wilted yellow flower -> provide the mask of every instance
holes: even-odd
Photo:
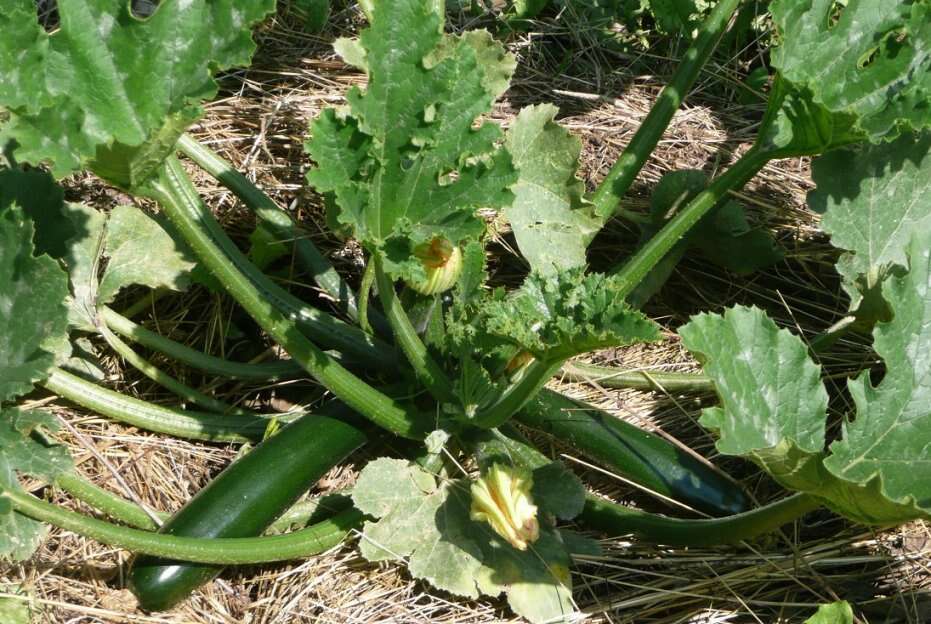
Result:
[[[539,538],[539,525],[537,519],[537,507],[533,504],[530,492],[532,485],[532,478],[529,471],[494,463],[488,473],[471,485],[472,499],[470,513],[471,520],[488,522],[494,531],[516,548],[522,551]]]

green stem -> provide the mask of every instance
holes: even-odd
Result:
[[[242,416],[255,416],[255,412],[239,408],[214,398],[186,385],[162,370],[135,352],[130,346],[109,330],[105,323],[101,320],[98,329],[109,345],[132,366],[159,385],[173,393],[183,400],[194,404],[209,411],[225,414],[232,414]]]
[[[370,260],[375,266],[376,283],[383,308],[387,316],[396,340],[413,368],[418,379],[439,402],[454,402],[452,385],[445,372],[433,358],[417,333],[397,295],[392,281],[383,270],[378,259],[374,257]]]
[[[63,473],[55,478],[55,485],[75,498],[102,512],[111,518],[134,528],[152,531],[158,530],[158,526],[151,516],[141,507],[86,480],[74,473]],[[311,519],[320,518],[321,513],[328,515],[347,509],[351,502],[344,490],[339,496],[331,495],[318,496],[295,504],[269,527],[268,533],[282,532],[294,525],[307,525]],[[161,521],[166,521],[171,517],[171,513],[160,511],[152,511],[153,515]]]
[[[817,499],[805,493],[797,493],[778,501],[746,512],[721,518],[707,519],[676,519],[641,511],[588,495],[584,509],[578,520],[582,526],[594,528],[613,536],[635,534],[649,542],[673,546],[706,546],[738,543],[771,532],[821,506]]]
[[[55,479],[55,485],[75,498],[104,513],[108,516],[123,523],[136,528],[153,531],[157,530],[158,526],[151,516],[142,508],[134,503],[109,492],[71,472],[59,474]],[[165,520],[170,515],[160,512],[153,512],[160,520]]]
[[[621,282],[620,296],[626,296],[637,287],[650,271],[703,216],[725,197],[730,190],[741,187],[762,169],[770,159],[770,154],[754,146],[739,159],[725,172],[714,180],[707,189],[699,194],[689,203],[623,265],[612,270],[611,274],[617,274]]]
[[[227,291],[258,323],[280,345],[312,376],[347,405],[380,426],[404,437],[420,438],[435,429],[433,419],[407,409],[391,398],[365,383],[334,360],[301,333],[293,320],[272,303],[268,292],[257,287],[256,282],[247,275],[248,262],[237,249],[232,257],[227,245],[217,244],[220,239],[231,242],[207,210],[177,159],[172,157],[167,159],[158,176],[152,183],[151,190],[164,211],[204,265],[217,278]],[[368,336],[359,330],[359,334],[369,340]]]
[[[639,370],[622,370],[612,367],[576,362],[565,364],[559,373],[560,377],[572,382],[592,382],[608,388],[668,392],[672,393],[685,392],[714,392],[714,382],[704,374],[694,373],[668,373]]]
[[[305,372],[295,361],[288,360],[260,363],[249,363],[235,362],[201,352],[143,327],[107,307],[102,307],[99,312],[105,324],[115,332],[131,340],[148,348],[153,349],[208,374],[234,379],[256,381],[271,381],[302,376]]]
[[[395,366],[394,353],[390,346],[368,335],[359,328],[341,321],[322,311],[307,305],[296,297],[272,281],[253,264],[238,248],[208,211],[200,208],[200,200],[184,170],[175,157],[166,160],[152,185],[158,200],[166,197],[166,191],[170,191],[179,200],[194,204],[196,209],[189,211],[198,228],[214,250],[252,289],[259,292],[267,303],[296,324],[309,338],[347,354],[351,354],[375,367]]]
[[[691,89],[700,73],[725,31],[730,18],[740,4],[740,0],[720,0],[701,26],[670,81],[661,92],[653,106],[635,134],[592,197],[596,213],[606,218],[614,214],[619,204],[662,136],[683,99]]]
[[[139,299],[125,309],[122,314],[127,318],[132,318],[148,310],[161,299],[168,295],[171,291],[166,288],[158,288],[149,291]]]
[[[42,385],[52,392],[81,406],[121,422],[147,430],[185,438],[219,442],[233,442],[260,441],[263,437],[269,420],[258,416],[250,417],[176,410],[152,404],[106,389],[60,369],[53,369]]]
[[[504,424],[529,401],[534,398],[549,378],[553,376],[562,365],[565,360],[550,361],[534,360],[523,370],[518,379],[504,390],[499,398],[486,410],[476,416],[473,422],[477,426],[483,428],[495,428]]]
[[[312,526],[289,534],[249,538],[195,538],[156,533],[116,525],[79,514],[46,502],[19,490],[4,490],[0,497],[8,500],[16,511],[29,517],[96,540],[105,544],[143,554],[175,560],[222,565],[246,565],[304,558],[327,550],[339,544],[351,530],[359,526],[363,519],[363,513],[351,508]]]
[[[809,345],[810,350],[814,353],[820,353],[825,351],[835,344],[839,340],[855,327],[857,320],[857,316],[847,316],[842,318],[824,331],[812,339]]]
[[[374,263],[371,259],[366,265],[360,285],[359,294],[359,303],[358,322],[360,327],[369,334],[374,333],[369,320],[369,301],[371,293],[371,289],[375,279],[374,267]]]
[[[290,214],[278,206],[275,202],[219,155],[189,135],[183,134],[177,144],[177,148],[213,177],[229,189],[267,225],[279,240],[293,240],[297,256],[322,290],[335,300],[340,311],[354,320],[359,318],[358,302],[351,288],[293,220]]]

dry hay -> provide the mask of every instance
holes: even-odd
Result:
[[[921,522],[878,534],[819,512],[779,534],[738,548],[674,549],[621,540],[603,540],[603,555],[582,559],[575,574],[577,604],[589,622],[800,622],[820,603],[844,597],[857,605],[862,622],[929,621],[926,557],[931,549],[927,527]],[[500,622],[512,619],[502,600],[462,601],[411,580],[401,566],[368,564],[355,554],[352,542],[308,561],[231,570],[170,613],[143,614],[124,585],[127,553],[54,529],[34,560],[3,570],[0,580],[19,586],[35,608],[37,622],[251,623],[334,622]],[[324,38],[307,34],[286,13],[269,22],[259,36],[261,48],[253,68],[226,76],[223,93],[194,132],[300,219],[313,239],[351,281],[358,278],[359,251],[326,233],[321,199],[305,189],[302,180],[308,164],[302,146],[307,124],[323,107],[342,103],[346,88],[361,81],[359,73],[343,65],[328,46],[333,37],[353,34],[360,20],[353,8],[337,12]],[[786,262],[742,279],[694,257],[683,262],[667,287],[650,305],[650,314],[673,329],[694,311],[750,302],[763,306],[781,322],[810,337],[846,311],[831,267],[835,253],[817,232],[817,217],[806,210],[804,198],[810,184],[806,160],[772,162],[738,195],[754,221],[772,230],[786,249]],[[561,106],[561,122],[584,141],[582,173],[590,186],[601,178],[636,129],[675,63],[652,53],[620,52],[592,33],[573,29],[571,23],[552,21],[510,38],[509,45],[520,61],[516,82],[492,116],[506,126],[521,105],[549,101]],[[235,456],[234,448],[185,442],[128,428],[56,401],[39,400],[69,424],[62,434],[71,446],[80,472],[100,485],[159,510],[175,510]],[[626,208],[642,212],[651,188],[664,172],[688,167],[719,171],[749,146],[761,107],[732,104],[733,85],[746,67],[727,62],[712,62],[639,178]],[[742,461],[715,456],[712,438],[695,423],[704,398],[605,389],[594,383],[569,384],[557,379],[554,386],[688,445],[739,479],[761,503],[781,495],[780,488]],[[227,299],[196,290],[149,306],[141,317],[164,334],[215,353],[237,325],[237,310]],[[155,362],[194,386],[208,387],[226,401],[269,408],[312,403],[320,389],[307,380],[260,387],[237,383],[216,384],[156,356]],[[594,354],[591,359],[628,368],[685,371],[697,367],[670,334],[666,344]],[[669,511],[630,485],[594,469],[551,440],[538,439],[554,456],[563,458],[600,493],[653,510]],[[203,194],[234,237],[244,242],[255,222],[230,193],[199,171],[192,171]],[[101,349],[110,386],[150,401],[172,403],[172,398]],[[603,267],[630,252],[636,242],[635,227],[618,220],[596,242],[590,260]],[[850,339],[823,361],[832,379],[868,364],[871,354],[862,340]],[[106,209],[129,199],[86,176],[69,181],[68,196]],[[513,282],[521,270],[502,236],[494,279]],[[351,484],[360,463],[335,469],[317,486],[318,493]],[[294,283],[304,296],[315,297],[312,286]],[[54,501],[90,513],[56,493]],[[474,26],[465,16],[459,26]]]

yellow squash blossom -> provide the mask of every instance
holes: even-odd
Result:
[[[530,492],[532,485],[532,478],[529,471],[494,463],[486,475],[476,481],[471,487],[472,498],[470,516],[472,520],[489,522],[494,531],[516,548],[522,551],[539,538],[539,524],[537,520],[537,507],[533,503]]]

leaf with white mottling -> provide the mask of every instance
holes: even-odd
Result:
[[[119,206],[111,212],[107,225],[105,248],[108,264],[100,283],[97,300],[98,305],[112,300],[120,289],[129,285],[143,285],[152,288],[164,288],[180,291],[186,289],[189,284],[189,274],[196,264],[185,257],[184,251],[157,221],[137,208],[130,206]]]
[[[576,176],[582,142],[553,121],[558,109],[551,104],[524,107],[507,133],[506,146],[518,171],[518,181],[512,188],[515,197],[511,205],[504,209],[504,214],[511,226],[521,252],[535,272],[546,274],[586,265],[586,248],[606,220],[594,214],[593,207],[583,200],[584,185]]]

